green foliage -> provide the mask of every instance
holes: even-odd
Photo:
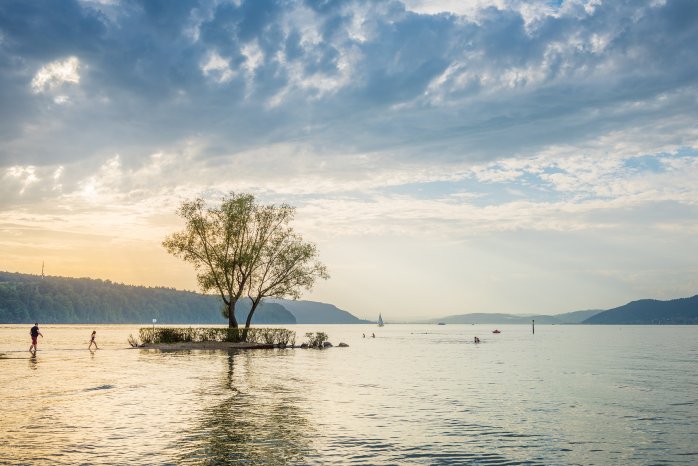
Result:
[[[329,338],[327,334],[323,332],[319,332],[313,333],[314,332],[309,332],[305,334],[305,335],[308,340],[307,343],[310,348],[323,348],[323,345]]]
[[[203,328],[195,327],[183,328],[161,327],[139,329],[139,336],[141,341],[146,344],[165,344],[187,342],[241,342],[244,330],[233,328]],[[282,346],[293,346],[295,342],[295,332],[287,329],[271,328],[249,328],[245,342],[270,344]]]
[[[203,198],[183,202],[176,213],[185,221],[185,228],[166,237],[162,244],[169,253],[193,265],[197,275],[197,281],[204,292],[215,291],[229,309],[229,325],[237,328],[237,321],[233,307],[243,294],[249,273],[248,264],[254,252],[250,250],[249,226],[255,207],[254,195],[246,194],[232,194],[223,198],[220,205],[209,208]]]

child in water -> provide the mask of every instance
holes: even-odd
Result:
[[[91,339],[90,344],[88,348],[89,349],[91,350],[93,343],[95,347],[95,349],[99,349],[97,345],[95,340],[96,338],[96,330],[93,330],[92,334],[91,335]]]

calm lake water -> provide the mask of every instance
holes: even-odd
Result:
[[[501,326],[502,334],[492,335],[493,326],[436,325],[342,325],[292,326],[302,343],[305,331],[326,331],[334,344],[344,341],[351,347],[322,350],[189,351],[173,352],[128,349],[127,338],[138,326],[43,326],[36,358],[29,355],[29,326],[0,326],[0,464],[400,464],[698,464],[698,326],[537,326],[534,336],[529,326]],[[94,327],[101,350],[91,353],[86,349]],[[477,334],[483,343],[471,343]]]

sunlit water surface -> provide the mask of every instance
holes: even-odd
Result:
[[[0,326],[0,464],[586,464],[697,464],[698,456],[698,326],[538,326],[534,336],[528,326],[503,326],[501,335],[491,334],[492,326],[387,325],[382,328],[364,325],[294,326],[300,343],[306,331],[326,331],[333,343],[346,342],[351,347],[322,350],[187,351],[167,352],[128,349],[127,336],[138,332],[135,326],[96,326],[99,351],[87,351],[91,326],[44,326],[37,356],[29,355],[29,326]],[[471,343],[477,334],[483,343]]]

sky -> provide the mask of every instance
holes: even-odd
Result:
[[[641,298],[670,299],[698,294],[698,3],[693,0],[614,1],[426,0],[391,1],[313,0],[123,1],[117,0],[47,1],[0,1],[0,270],[51,275],[100,278],[122,283],[196,290],[193,267],[167,254],[160,242],[184,225],[174,212],[183,200],[201,196],[214,203],[230,191],[252,193],[263,203],[289,203],[297,208],[294,228],[315,244],[331,276],[302,297],[333,304],[363,318],[397,321],[478,312],[552,314],[584,309],[607,309]]]

